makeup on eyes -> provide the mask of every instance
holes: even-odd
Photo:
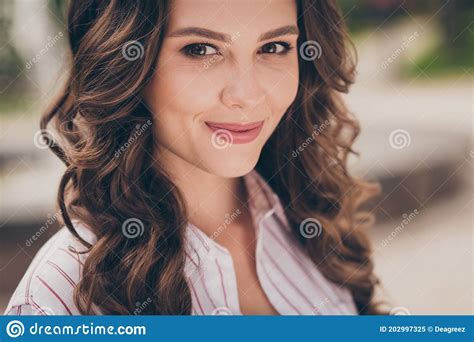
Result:
[[[200,58],[208,56],[219,55],[219,48],[217,47],[213,44],[209,42],[203,41],[200,42],[188,44],[181,49],[182,52],[185,56],[193,58]],[[216,50],[216,53],[210,54],[193,54],[188,51],[193,48],[197,48],[195,47],[210,48]]]
[[[220,55],[222,50],[217,47],[213,44],[209,42],[205,41],[200,42],[188,44],[180,50],[186,57],[193,58],[203,58],[211,56]],[[259,52],[259,54],[264,54],[282,56],[287,54],[290,50],[294,48],[290,42],[284,41],[272,41],[274,42],[269,42],[263,45],[260,49],[270,46],[281,46],[285,50],[278,52]],[[210,54],[195,54],[191,53],[190,50],[197,47],[206,48],[210,48],[215,50],[217,52]]]

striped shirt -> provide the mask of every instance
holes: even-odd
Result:
[[[256,231],[256,269],[259,282],[269,301],[280,315],[356,315],[357,311],[352,296],[349,291],[327,280],[303,250],[292,233],[279,198],[255,169],[243,177],[248,195],[248,205]],[[80,315],[73,301],[73,290],[80,279],[83,263],[88,254],[77,254],[72,251],[84,251],[84,247],[64,226],[43,246],[34,258],[11,298],[5,313],[9,315]],[[194,225],[188,223],[186,230],[186,256],[185,275],[192,294],[192,315],[241,315],[236,276],[230,252]],[[94,234],[78,221],[74,219],[73,224],[80,235],[87,241],[93,244],[96,240]],[[146,302],[142,303],[137,302],[137,309],[146,306]]]

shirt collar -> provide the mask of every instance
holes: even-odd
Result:
[[[266,181],[254,168],[247,174],[243,176],[248,197],[246,205],[249,207],[250,212],[257,235],[258,234],[261,221],[266,219],[272,216],[276,217],[279,222],[287,232],[291,230],[283,208],[279,198]],[[190,240],[197,243],[193,246],[204,252],[212,252],[214,246],[218,249],[223,249],[219,244],[212,239],[197,227],[188,222],[187,231],[187,235]]]
[[[248,195],[248,202],[255,226],[257,230],[261,219],[269,217],[274,213],[286,230],[290,230],[290,227],[280,200],[277,194],[272,189],[265,179],[254,169],[244,176],[244,180]]]

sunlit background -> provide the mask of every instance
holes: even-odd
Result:
[[[377,215],[378,221],[371,230],[376,268],[383,285],[380,298],[390,301],[394,314],[473,314],[473,171],[474,155],[472,142],[473,126],[473,85],[472,70],[474,59],[474,3],[470,0],[426,0],[410,1],[388,0],[339,1],[359,54],[358,78],[346,100],[350,108],[360,120],[362,132],[355,146],[361,157],[351,159],[351,167],[354,173],[381,183],[384,193],[371,203],[370,209]],[[64,79],[67,35],[64,25],[65,0],[5,0],[0,3],[0,234],[0,310],[3,311],[12,292],[38,249],[57,229],[56,192],[64,167],[39,138],[39,117]]]

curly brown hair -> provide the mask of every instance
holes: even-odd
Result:
[[[156,142],[152,130],[145,130],[137,137],[134,129],[153,122],[153,116],[144,103],[141,92],[152,77],[167,23],[170,2],[163,0],[144,1],[108,0],[72,0],[68,9],[68,25],[71,65],[65,88],[53,105],[41,118],[42,131],[53,129],[60,139],[49,147],[68,166],[59,184],[58,201],[64,225],[85,245],[87,254],[81,280],[75,289],[74,301],[82,314],[94,314],[97,307],[102,314],[132,314],[139,300],[151,297],[151,302],[140,314],[191,314],[191,294],[184,274],[185,256],[184,248],[187,214],[182,195],[162,168],[152,161]],[[298,45],[311,41],[317,42],[324,53],[316,59],[299,59],[300,84],[296,98],[263,148],[256,170],[262,175],[281,200],[293,232],[314,262],[329,280],[350,290],[360,314],[381,314],[374,300],[374,291],[379,281],[374,275],[369,241],[364,230],[373,222],[372,215],[361,210],[360,206],[380,190],[377,184],[367,183],[350,175],[347,169],[347,156],[354,152],[351,147],[359,132],[357,121],[350,115],[340,98],[340,93],[347,92],[355,74],[355,54],[347,34],[343,18],[335,1],[297,0],[299,35]],[[142,239],[126,239],[121,229],[123,222],[130,217],[139,217],[147,228]],[[307,218],[317,219],[325,229],[318,239],[304,239],[300,232],[301,222]],[[122,55],[122,48],[129,41],[139,41],[143,49],[142,63],[131,63]],[[92,245],[80,237],[71,221],[74,216],[95,232],[98,241]],[[136,141],[117,157],[113,155],[133,136]],[[306,141],[304,151],[295,148]],[[44,134],[46,141],[52,137]]]

